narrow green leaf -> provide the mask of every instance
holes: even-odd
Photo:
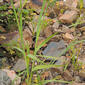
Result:
[[[45,44],[53,37],[59,32],[57,32],[53,34],[46,39],[36,48],[35,53]]]
[[[73,82],[63,81],[65,80],[59,80],[54,79],[50,80],[45,80],[44,79],[43,84],[48,84],[46,83],[53,82],[64,83],[69,83],[67,84],[71,83],[70,84]]]
[[[61,53],[60,53],[59,57],[60,56],[67,52],[71,47],[72,46],[76,45],[76,44],[85,42],[85,40],[82,40],[78,41],[72,41],[65,50]]]
[[[16,49],[22,53],[24,56],[25,53],[22,49],[14,46],[11,48]]]
[[[60,57],[55,56],[57,57],[53,56],[52,56],[40,55],[35,55],[38,56],[48,59],[55,60],[59,60],[64,61],[60,59],[62,58]]]
[[[42,61],[35,56],[31,54],[28,54],[27,56],[35,61],[43,63],[43,61]]]
[[[32,69],[32,71],[36,71],[42,69],[54,68],[64,66],[62,65],[53,65],[49,64],[51,65],[47,64],[49,65],[38,65]]]
[[[83,7],[83,0],[80,0],[80,9],[84,8]]]
[[[40,15],[37,26],[37,30],[36,37],[35,49],[36,51],[37,46],[37,42],[39,37],[41,28],[41,25],[42,21],[41,23],[43,14],[46,1],[47,0],[43,0],[43,3],[42,8],[40,14]],[[36,53],[35,52],[35,54],[36,54]]]

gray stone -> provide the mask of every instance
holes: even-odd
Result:
[[[62,52],[64,51],[66,47],[64,42],[65,41],[61,40],[58,42],[50,42],[43,52],[42,51],[43,55],[50,56],[61,56]]]
[[[74,76],[75,82],[81,82],[81,80],[79,76],[75,76],[75,78]]]
[[[83,7],[85,8],[85,0],[83,0]],[[79,2],[79,3],[81,3]],[[79,0],[80,1],[80,0]]]
[[[65,63],[66,59],[66,57],[65,56],[61,56],[55,63],[55,65],[63,65]]]
[[[16,63],[13,68],[14,71],[19,72],[17,71],[22,71],[26,69],[26,64],[24,59],[19,59]]]
[[[72,22],[76,20],[78,15],[77,11],[72,11],[74,10],[70,11],[67,10],[63,15],[59,17],[59,20],[63,23],[71,24]]]
[[[0,0],[0,3],[3,3],[3,0]]]
[[[83,0],[83,6],[85,9],[85,0]]]
[[[70,85],[85,85],[85,83],[80,83],[74,82],[71,84],[67,84]]]
[[[11,81],[6,72],[5,72],[1,70],[0,71],[0,85],[11,85]]]
[[[83,79],[85,79],[85,70],[79,70],[79,76]]]
[[[53,26],[55,29],[59,27],[59,21],[56,21],[53,25]]]
[[[54,78],[55,77],[59,75],[57,74],[62,74],[63,72],[64,66],[59,66],[61,67],[53,68],[52,67],[51,72]],[[57,61],[56,60],[54,64],[57,65],[61,65],[65,64],[66,58],[65,56],[61,56]]]
[[[64,80],[68,81],[72,81],[73,79],[72,75],[71,74],[67,69],[65,72],[64,70],[64,73],[62,75],[64,79]]]
[[[21,81],[21,77],[17,76],[17,74],[12,70],[6,69],[2,69],[3,71],[7,73],[7,76],[10,78],[11,82],[12,80],[11,85],[20,85]],[[5,79],[5,78],[4,77],[4,79]],[[0,83],[0,85],[1,85],[1,84]]]

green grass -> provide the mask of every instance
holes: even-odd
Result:
[[[83,0],[80,0],[80,9],[84,8],[83,7]]]
[[[18,50],[23,54],[26,64],[26,70],[27,80],[26,78],[27,85],[33,85],[32,82],[33,73],[36,73],[38,77],[37,78],[38,81],[36,85],[41,85],[45,84],[49,82],[59,82],[64,83],[68,83],[70,82],[59,80],[54,79],[50,80],[45,80],[41,81],[39,78],[41,77],[39,76],[37,71],[43,69],[48,69],[53,67],[54,68],[60,67],[63,65],[55,65],[51,63],[47,65],[47,64],[43,62],[45,61],[41,61],[37,56],[43,57],[46,58],[50,58],[50,56],[38,55],[37,54],[37,53],[42,46],[48,42],[51,38],[55,36],[58,32],[54,34],[53,34],[46,39],[38,46],[37,45],[41,29],[42,29],[41,26],[42,28],[41,24],[42,26],[42,16],[46,15],[44,13],[44,9],[46,1],[47,0],[43,0],[42,10],[41,8],[41,10],[39,19],[37,24],[36,39],[35,45],[34,54],[30,54],[29,51],[30,49],[28,44],[27,47],[24,46],[23,35],[22,19],[22,1],[20,0],[20,8],[19,9],[20,17],[18,17],[17,13],[12,0],[11,0],[12,8],[13,6],[14,13],[18,27],[19,32],[21,41],[22,45],[21,43],[21,48],[17,47],[13,47],[13,48]],[[82,41],[84,40],[80,41],[75,41],[77,42],[73,41],[64,51],[65,52],[63,52],[58,56],[60,56],[65,53],[73,46],[78,43],[84,42]],[[29,69],[30,65],[30,62],[32,62],[32,66],[31,70]],[[39,64],[35,66],[35,64],[36,60]],[[27,56],[25,52],[25,51],[25,47],[27,50]],[[66,64],[65,69],[67,68],[68,64]],[[27,0],[25,0],[24,4],[25,6],[26,1]],[[54,56],[54,60],[55,62],[55,58]],[[46,8],[45,12],[47,10]]]

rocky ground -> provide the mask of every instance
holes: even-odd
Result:
[[[56,65],[62,65],[61,67],[53,68],[55,67],[48,69],[44,70],[40,70],[41,74],[40,79],[48,80],[55,79],[58,81],[45,84],[46,85],[85,85],[85,0],[84,0],[83,5],[78,1],[80,0],[68,0],[66,1],[57,1],[55,2],[57,3],[52,5],[52,2],[50,2],[50,6],[48,7],[47,12],[42,18],[42,22],[43,20],[41,27],[42,27],[39,38],[38,42],[38,46],[39,45],[47,38],[53,34],[57,32],[57,34],[46,43],[37,53],[37,55],[40,55],[51,56],[47,59],[46,57],[45,59],[38,56],[38,58],[45,62],[47,64],[51,62],[52,63]],[[12,83],[15,85],[26,85],[25,81],[26,77],[25,73],[26,67],[26,63],[24,59],[22,54],[17,50],[13,50],[11,47],[17,45],[15,46],[19,46],[21,43],[19,39],[20,37],[18,30],[18,29],[15,18],[13,12],[11,4],[9,0],[5,0],[5,1],[2,0],[0,3],[0,14],[1,12],[0,19],[0,76],[0,85],[12,85]],[[30,1],[28,1],[26,5],[23,8],[23,32],[24,46],[26,47],[29,42],[30,50],[30,54],[33,54],[35,44],[36,36],[36,28],[41,9],[41,5],[37,5]],[[19,2],[20,1],[14,0],[14,5],[16,9],[17,10],[19,6]],[[37,74],[33,74],[33,81],[35,83],[31,85],[39,85],[37,84],[36,83],[36,78]],[[18,76],[20,72],[23,75]],[[35,61],[35,65],[38,65],[37,61],[36,63]],[[30,64],[30,69],[31,67],[31,62]],[[18,78],[15,80],[16,76]],[[26,50],[26,54],[27,54],[27,50],[25,49]],[[17,44],[15,43],[16,41],[17,43]],[[23,0],[22,3],[23,5]],[[47,7],[47,2],[46,5]],[[40,0],[42,1],[44,0]]]

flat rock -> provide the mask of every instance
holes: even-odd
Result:
[[[0,3],[3,3],[3,0],[0,0]]]
[[[3,71],[7,73],[7,75],[10,79],[12,82],[9,83],[12,83],[7,85],[20,85],[21,81],[21,77],[17,76],[17,75],[14,70],[4,69],[2,69]],[[5,78],[4,77],[4,79],[5,79]],[[1,85],[1,84],[0,83],[0,85]],[[6,85],[6,84],[5,83],[5,85]]]
[[[65,56],[61,56],[60,59],[55,62],[55,65],[61,65],[65,64],[66,57]],[[61,66],[56,68],[56,72],[61,73],[62,75],[64,67],[62,66]]]
[[[12,42],[12,43],[16,41],[17,43],[19,36],[18,31],[13,32],[4,34],[0,34],[0,44],[6,44]]]
[[[19,59],[16,63],[13,68],[14,71],[19,72],[17,71],[22,71],[26,69],[26,64],[24,59]]]
[[[0,44],[10,44],[15,45],[17,44],[21,45],[21,43],[20,36],[18,31],[16,31],[8,33],[0,34]],[[29,28],[25,29],[24,28],[23,35],[24,45],[28,45],[27,44],[31,45],[32,43],[32,37],[30,31],[29,33]]]
[[[72,8],[72,7],[76,8],[78,4],[79,0],[65,0],[67,5]]]
[[[71,74],[67,69],[63,74],[63,78],[67,81],[72,81],[73,79],[72,75]]]
[[[85,77],[85,70],[80,70],[79,72],[79,76],[84,79]]]
[[[55,29],[59,27],[59,23],[58,19],[54,19],[55,21],[53,25],[53,29],[54,27]]]
[[[83,0],[83,6],[85,9],[85,0]]]
[[[74,28],[69,28],[68,26],[64,25],[62,25],[62,31],[65,33],[71,33],[75,31]]]
[[[11,85],[11,81],[6,72],[2,70],[0,70],[0,85]]]
[[[70,85],[85,85],[85,83],[77,83],[75,82],[71,84],[67,84]]]
[[[77,19],[77,13],[78,15],[77,11],[71,10],[73,11],[66,11],[59,19],[62,23],[66,23],[70,24]]]
[[[81,80],[79,76],[74,76],[75,82],[81,82]]]
[[[64,39],[69,40],[74,40],[74,36],[73,35],[69,33],[65,33],[63,37]]]
[[[50,56],[60,56],[60,54],[64,51],[66,47],[64,42],[65,41],[61,40],[58,42],[50,42],[43,52],[42,51],[43,55]]]
[[[65,85],[67,84],[61,83],[57,83],[54,85]]]
[[[46,38],[47,37],[48,37],[52,35],[51,27],[49,26],[44,29],[46,30],[43,30],[43,32]]]

